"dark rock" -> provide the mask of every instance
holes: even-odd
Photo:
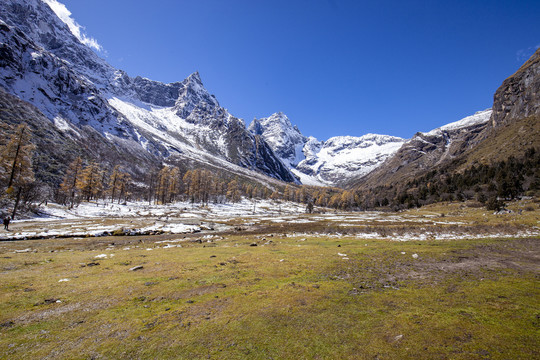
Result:
[[[518,120],[534,115],[540,115],[540,49],[537,49],[528,61],[520,67],[516,73],[506,79],[494,94],[493,113],[491,119],[491,127],[499,127],[513,121]]]

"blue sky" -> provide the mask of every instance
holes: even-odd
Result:
[[[130,0],[59,0],[71,11],[72,16],[104,50],[99,54],[115,67],[125,70],[131,76],[141,76],[165,82],[181,81],[192,72],[199,71],[205,87],[216,96],[222,106],[249,124],[254,117],[265,117],[282,110],[305,135],[312,135],[322,140],[339,135],[360,136],[367,133],[386,134],[408,138],[418,131],[427,131],[491,107],[494,93],[504,79],[514,73],[540,44],[540,1],[445,1],[251,0],[167,0],[148,1]]]

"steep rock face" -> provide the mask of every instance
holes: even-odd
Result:
[[[132,151],[135,143],[140,150],[161,159],[176,155],[203,163],[209,163],[229,169],[239,170],[230,164],[261,172],[276,179],[291,182],[297,180],[264,142],[248,132],[243,121],[234,117],[221,107],[215,97],[206,91],[197,72],[181,82],[166,84],[139,77],[131,78],[124,72],[113,68],[77,39],[46,3],[39,0],[4,0],[0,5],[0,85],[10,93],[34,105],[62,131],[70,131],[78,137],[81,133],[81,128],[88,126],[94,129],[107,141],[112,141],[124,147],[120,151]]]
[[[537,49],[530,59],[521,66],[516,73],[506,79],[494,94],[493,113],[491,123],[491,127],[499,127],[513,121],[523,119],[532,115],[540,116],[540,49]]]
[[[106,132],[121,137],[128,137],[133,135],[133,129],[127,124],[123,124],[119,114],[109,107],[106,100],[96,86],[71,68],[68,63],[41,48],[16,27],[8,25],[0,20],[0,68],[1,72],[0,85],[18,97],[37,106],[50,120],[67,121],[78,126],[90,125],[102,134]]]
[[[286,115],[281,112],[272,115],[266,118],[254,119],[248,128],[253,134],[261,136],[270,146],[278,157],[290,168],[294,168],[301,161],[305,158],[302,150],[308,139],[301,134],[298,128],[292,124]]]
[[[369,134],[361,137],[354,137],[348,136],[334,137],[326,141],[320,141],[315,138],[302,135],[299,129],[291,123],[287,116],[280,112],[266,118],[254,119],[248,128],[252,133],[259,135],[268,143],[274,152],[300,179],[303,184],[312,185],[326,185],[339,186],[354,178],[364,175],[372,171],[381,164],[403,144],[404,139],[390,136]]]
[[[356,185],[360,184],[367,188],[396,183],[405,179],[409,179],[425,171],[432,170],[442,163],[456,158],[472,147],[475,139],[487,126],[492,113],[491,109],[478,112],[473,115],[425,133],[418,132],[411,139],[404,143],[402,147],[378,168],[363,179],[356,179]]]
[[[88,47],[83,45],[71,32],[67,25],[59,19],[50,7],[43,0],[3,0],[0,6],[0,18],[9,25],[16,27],[36,44],[59,58],[69,62],[69,66],[93,83],[105,85],[114,78],[115,69],[100,58]]]
[[[331,185],[342,185],[354,178],[363,176],[371,172],[383,163],[386,159],[397,151],[401,147],[405,140],[401,138],[384,135],[368,134],[360,137],[344,136],[334,137],[322,143],[312,140],[306,144],[305,148],[306,159],[299,163],[296,170],[304,174],[314,177],[321,183]]]
[[[170,107],[174,106],[179,96],[180,90],[182,87],[182,83],[178,82],[166,84],[137,76],[132,80],[132,84],[140,100],[145,103],[152,104],[157,106]]]

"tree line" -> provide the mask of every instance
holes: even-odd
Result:
[[[111,202],[124,203],[131,200],[144,201],[155,204],[168,204],[183,201],[205,205],[212,203],[239,202],[242,198],[282,200],[306,204],[307,211],[313,211],[314,206],[346,210],[364,210],[385,208],[395,210],[420,206],[442,201],[476,200],[491,209],[499,209],[505,200],[528,194],[537,194],[540,189],[540,150],[533,148],[527,149],[521,158],[510,157],[506,160],[490,164],[474,164],[465,171],[458,172],[454,169],[460,164],[451,164],[446,167],[430,171],[422,176],[408,181],[404,186],[388,185],[365,190],[357,189],[346,189],[288,184],[271,188],[256,182],[221,171],[201,168],[191,169],[182,169],[172,164],[163,164],[148,172],[145,179],[133,179],[129,171],[119,165],[106,165],[95,160],[78,157],[71,161],[62,172],[59,186],[37,180],[33,169],[32,158],[35,147],[32,143],[32,134],[27,125],[21,124],[15,129],[5,129],[6,125],[2,124],[3,134],[10,134],[8,141],[0,146],[0,178],[5,190],[0,196],[0,207],[14,218],[19,208],[28,209],[51,200],[71,208],[84,201],[102,200]]]

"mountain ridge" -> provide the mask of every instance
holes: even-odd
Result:
[[[165,84],[140,77],[131,78],[124,71],[115,69],[78,41],[66,26],[45,3],[37,0],[29,0],[22,4],[12,0],[7,0],[0,5],[1,24],[0,31],[1,50],[5,60],[0,63],[2,74],[0,85],[11,93],[36,106],[54,123],[77,136],[77,127],[91,126],[109,141],[115,141],[119,144],[131,143],[124,151],[130,151],[134,147],[158,157],[171,160],[176,156],[192,158],[197,161],[212,163],[216,166],[231,167],[225,162],[256,171],[281,181],[297,182],[296,177],[277,159],[268,145],[248,132],[243,121],[233,116],[220,106],[216,98],[207,92],[197,71],[181,82]],[[137,118],[140,114],[168,106],[177,119],[167,114],[169,125],[155,122],[153,130],[148,127],[147,118]],[[186,123],[188,131],[179,131],[174,122]]]
[[[119,153],[125,152],[124,163],[129,164],[128,159],[135,159],[148,168],[154,163],[183,163],[209,166],[267,183],[287,183],[342,187],[355,186],[367,188],[401,181],[465,156],[480,144],[487,150],[486,140],[505,126],[511,126],[521,117],[529,117],[533,123],[540,112],[540,56],[539,50],[514,74],[505,80],[494,96],[493,110],[486,110],[424,133],[419,132],[408,140],[387,135],[338,136],[322,141],[302,133],[283,112],[275,113],[266,118],[254,119],[247,128],[244,121],[230,114],[204,86],[198,70],[183,80],[166,84],[139,76],[131,77],[124,71],[113,67],[80,41],[45,2],[40,0],[6,0],[0,4],[0,86],[12,95],[38,109],[64,137],[80,144],[93,141]],[[534,135],[525,134],[528,143],[535,143]],[[527,129],[537,129],[532,122],[526,125]]]

